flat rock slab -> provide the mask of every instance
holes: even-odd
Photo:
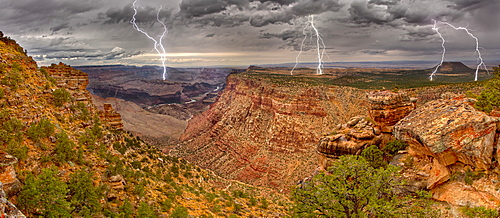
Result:
[[[406,117],[398,122],[394,127],[393,134],[397,139],[420,144],[427,148],[431,155],[438,159],[440,163],[446,166],[451,165],[458,161],[484,170],[490,168],[492,161],[493,153],[495,145],[494,140],[497,127],[498,118],[490,116],[482,112],[475,109],[467,98],[454,98],[452,99],[442,99],[429,102],[413,111]]]

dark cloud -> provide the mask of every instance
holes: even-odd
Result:
[[[206,15],[218,13],[224,11],[226,7],[230,5],[231,4],[227,1],[213,0],[183,0],[180,5],[181,12],[183,17],[187,18],[200,17]]]
[[[56,32],[63,29],[70,28],[69,23],[67,22],[63,22],[65,23],[62,23],[58,25],[54,26],[50,28],[50,31],[55,32]]]
[[[123,48],[119,47],[114,47],[110,52],[104,52],[100,50],[84,50],[70,51],[68,50],[53,52],[47,55],[37,55],[33,56],[35,60],[40,61],[48,59],[60,59],[64,60],[73,59],[98,60],[109,60],[120,59],[134,56],[142,54],[140,51],[131,53],[127,52]]]
[[[251,26],[257,27],[261,27],[273,24],[277,24],[290,23],[298,17],[302,17],[313,14],[320,14],[328,11],[337,12],[343,7],[339,0],[246,0],[183,0],[180,5],[180,11],[177,15],[183,18],[185,22],[193,24],[219,26],[237,26],[249,22]]]
[[[477,9],[485,6],[485,4],[490,4],[494,3],[490,0],[448,0],[453,4],[449,6],[451,7],[458,10],[475,10]]]
[[[341,4],[339,0],[300,0],[297,4],[293,6],[291,11],[292,11],[294,16],[298,16],[300,17],[310,15],[320,14],[324,12],[330,11],[335,12],[339,11],[343,6],[343,4]]]
[[[126,23],[131,21],[134,10],[132,4],[128,4],[122,8],[112,8],[103,13],[99,13],[99,19],[104,21],[107,24],[118,23],[125,22]],[[157,22],[157,14],[159,9],[148,6],[143,6],[136,9],[137,10],[136,21],[140,23],[149,23],[149,24]],[[171,16],[171,9],[160,9],[160,18],[168,21]]]
[[[448,17],[453,18],[460,15],[457,11],[450,10],[449,5],[439,1],[424,0],[418,1],[406,1],[384,0],[354,0],[349,7],[349,17],[344,21],[361,26],[369,26],[373,24],[380,25],[388,25],[396,27],[409,24],[416,25],[430,24],[432,19],[439,19],[443,17]]]
[[[359,52],[371,55],[374,55],[387,54],[388,50],[378,49],[364,49],[366,50],[362,50]]]
[[[56,22],[61,22],[61,18],[69,19],[83,13],[99,8],[100,5],[94,0],[86,1],[70,1],[48,0],[41,1],[37,0],[28,0],[24,1],[12,1],[7,3],[8,7],[0,9],[0,19],[8,19],[7,21],[11,23],[18,23],[32,27],[46,26],[46,24]]]
[[[264,3],[269,2],[276,3],[280,5],[289,5],[296,2],[298,0],[259,0],[259,2]]]

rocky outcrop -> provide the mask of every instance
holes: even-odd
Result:
[[[3,189],[7,196],[11,196],[15,194],[20,191],[21,185],[20,181],[17,179],[17,175],[13,165],[17,163],[18,162],[17,158],[13,156],[2,151],[0,151],[0,182],[2,183]]]
[[[464,97],[449,95],[444,99],[431,101],[413,111],[395,125],[393,134],[397,139],[406,141],[409,145],[408,152],[406,159],[411,159],[413,164],[410,168],[405,168],[405,175],[411,180],[426,180],[426,188],[431,190],[434,199],[447,202],[453,205],[462,206],[482,206],[494,208],[500,205],[499,195],[495,184],[488,180],[481,182],[477,185],[470,177],[466,183],[464,178],[470,176],[472,171],[492,172],[496,166],[496,152],[498,148],[498,131],[497,126],[500,120],[475,109],[472,105],[473,101]],[[460,179],[456,180],[458,175],[465,175]],[[456,178],[450,181],[452,177]]]
[[[72,95],[75,100],[85,102],[90,102],[91,98],[86,88],[89,83],[87,74],[79,70],[74,69],[68,65],[61,63],[57,64],[53,64],[48,67],[41,67],[48,72],[51,77],[55,79],[57,87],[67,89]]]
[[[394,124],[407,115],[415,108],[414,102],[403,92],[384,91],[373,91],[366,94],[369,104],[369,117],[357,116],[350,119],[347,123],[337,126],[330,135],[321,138],[317,148],[319,154],[320,166],[326,169],[329,165],[331,157],[334,159],[342,155],[359,155],[363,149],[370,145],[379,145],[384,144],[392,138],[391,132]]]
[[[0,217],[17,218],[26,218],[26,216],[11,202],[7,199],[7,195],[4,191],[4,186],[2,182],[0,182]]]
[[[487,115],[475,109],[466,98],[453,98],[432,101],[417,109],[412,113],[397,124],[394,129],[394,134],[396,138],[409,142],[415,152],[419,154],[434,157],[445,166],[449,166],[459,162],[472,166],[476,169],[488,170],[491,166],[495,148],[495,137],[498,119]]]
[[[124,124],[123,126],[121,115],[114,110],[112,104],[110,103],[104,103],[103,106],[103,111],[99,111],[101,112],[99,114],[102,121],[113,128],[118,129],[123,129]]]
[[[228,77],[226,88],[215,103],[206,111],[190,120],[185,132],[180,138],[185,142],[171,153],[182,157],[202,167],[209,168],[224,177],[238,180],[252,184],[275,188],[279,190],[289,187],[300,179],[310,175],[317,165],[316,146],[321,136],[327,134],[340,123],[347,122],[346,118],[366,113],[366,102],[363,97],[364,91],[346,87],[320,86],[297,82],[282,84],[275,83],[272,77],[267,77],[265,71],[262,75],[252,76],[252,68],[245,73],[233,74]]]
[[[410,99],[405,92],[397,92],[387,91],[373,91],[367,94],[367,97],[370,104],[370,108],[369,113],[370,117],[380,126],[382,131],[390,133],[392,132],[392,127],[400,120],[409,114],[415,107],[416,99]]]
[[[318,152],[329,157],[337,157],[343,155],[353,155],[360,154],[361,150],[370,145],[376,145],[380,144],[381,138],[381,133],[374,124],[369,121],[364,117],[357,116],[352,118],[345,124],[335,129],[332,134],[321,138],[317,148]]]

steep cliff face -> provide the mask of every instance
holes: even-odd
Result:
[[[303,177],[310,175],[317,165],[316,146],[321,136],[332,130],[334,126],[357,114],[366,114],[365,92],[357,89],[345,87],[322,86],[296,80],[277,82],[268,76],[273,72],[259,72],[251,68],[244,73],[230,75],[227,79],[226,88],[215,103],[206,111],[190,120],[187,129],[181,137],[184,143],[172,152],[202,167],[211,169],[223,177],[240,180],[247,183],[281,189],[286,189]]]

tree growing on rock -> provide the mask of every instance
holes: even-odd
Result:
[[[294,217],[437,217],[436,211],[430,208],[431,201],[429,200],[430,196],[424,192],[418,193],[419,196],[413,196],[401,197],[396,194],[397,188],[401,186],[402,182],[396,177],[399,170],[396,166],[389,165],[385,167],[374,168],[370,163],[361,156],[342,156],[328,170],[313,177],[311,181],[304,183],[293,191],[294,209]]]

